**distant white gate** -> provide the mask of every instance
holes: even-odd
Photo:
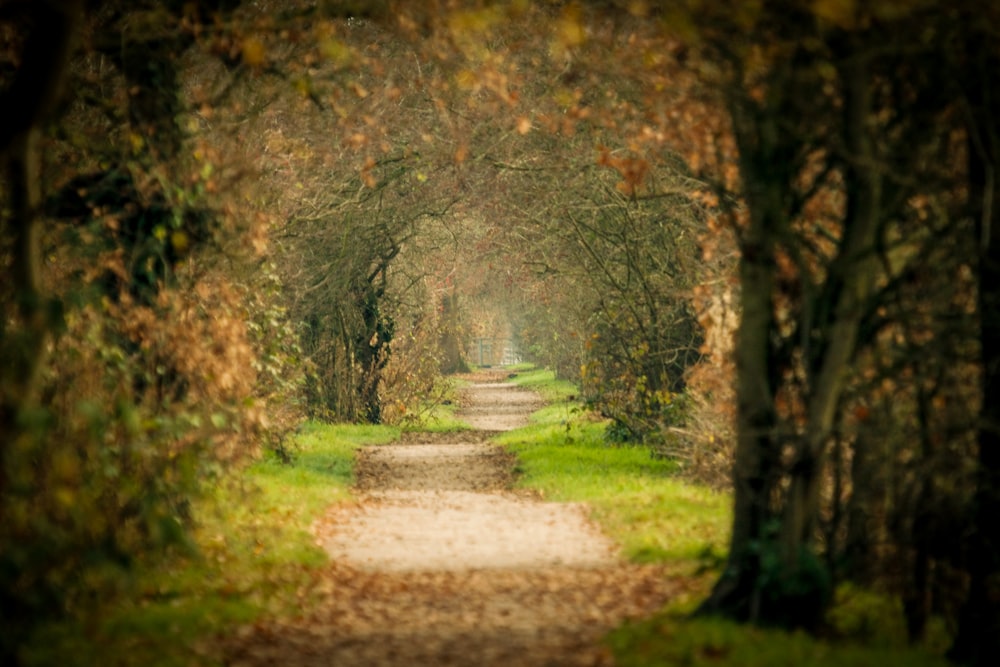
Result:
[[[514,345],[512,340],[508,338],[477,338],[472,341],[470,352],[470,361],[481,367],[500,366],[508,366],[517,364],[522,361],[520,354]]]

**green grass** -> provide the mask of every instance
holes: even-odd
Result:
[[[533,414],[530,426],[500,436],[496,441],[518,455],[520,476],[518,486],[537,490],[550,500],[587,502],[593,510],[592,515],[608,535],[620,544],[626,557],[635,562],[653,562],[698,565],[700,556],[707,551],[720,553],[728,539],[730,513],[728,496],[686,482],[678,477],[676,463],[653,457],[648,448],[609,444],[605,437],[606,422],[587,413],[576,400],[567,400],[578,392],[570,383],[554,380],[549,371],[521,373],[514,381],[559,400]]]
[[[880,595],[842,588],[830,616],[829,640],[798,633],[759,629],[715,619],[690,619],[690,613],[708,593],[726,553],[731,517],[731,496],[689,482],[678,476],[675,463],[652,457],[646,448],[610,444],[604,435],[607,423],[586,412],[575,398],[577,391],[571,384],[554,380],[550,371],[521,371],[514,382],[541,392],[551,403],[533,415],[529,426],[500,436],[496,440],[518,455],[519,486],[536,490],[550,501],[585,501],[604,532],[620,544],[624,555],[633,562],[664,564],[677,578],[677,593],[666,610],[650,619],[628,623],[612,632],[606,639],[620,667],[685,666],[742,667],[801,666],[836,667],[908,665],[919,667],[942,667],[947,664],[939,656],[947,640],[929,641],[928,651],[906,647],[900,606]]]
[[[706,550],[721,551],[726,543],[729,520],[729,502],[725,496],[684,482],[675,476],[676,468],[672,462],[653,458],[648,449],[640,447],[611,447],[604,441],[602,424],[571,425],[560,429],[529,427],[522,436],[511,434],[498,439],[519,457],[521,474],[519,486],[540,490],[547,499],[559,501],[584,501],[592,507],[594,517],[611,537],[621,544],[625,555],[631,560],[639,562],[695,561]]]
[[[909,667],[946,667],[946,660],[928,652],[904,647],[867,646],[848,642],[830,642],[812,637],[804,633],[755,628],[716,619],[690,620],[674,613],[664,613],[651,619],[622,626],[607,637],[619,667],[671,667],[684,665],[694,667],[893,667],[897,665]]]
[[[402,430],[410,432],[415,431],[440,433],[470,430],[472,426],[456,417],[459,407],[455,402],[441,403],[429,406],[417,413],[413,419],[406,421]]]
[[[517,385],[535,391],[548,403],[558,403],[570,401],[579,394],[578,388],[571,382],[561,379],[556,379],[553,371],[535,368],[528,365],[520,365],[510,369],[515,376],[511,381]]]
[[[458,401],[458,390],[467,383],[461,379],[453,377],[446,377],[439,381],[432,392],[433,396],[404,420],[403,431],[433,432],[438,433],[470,430],[471,426],[465,422],[458,419],[456,415],[459,408]]]
[[[268,457],[220,483],[211,496],[198,503],[198,525],[193,534],[196,554],[178,554],[155,567],[139,564],[129,574],[127,585],[118,595],[79,612],[74,620],[42,629],[25,654],[25,665],[149,665],[160,667],[219,664],[211,649],[210,637],[265,617],[287,615],[309,603],[313,571],[327,562],[327,555],[315,544],[308,527],[330,505],[349,498],[354,452],[360,445],[385,443],[399,437],[399,429],[381,426],[356,426],[307,423],[291,445],[295,460],[289,465]]]

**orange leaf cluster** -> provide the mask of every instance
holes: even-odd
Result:
[[[617,184],[618,190],[627,196],[634,196],[646,180],[650,170],[650,162],[642,157],[615,157],[607,147],[601,147],[597,160],[598,165],[612,168],[618,171],[623,180]]]

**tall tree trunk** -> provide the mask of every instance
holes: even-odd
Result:
[[[440,369],[443,374],[468,372],[469,367],[465,359],[463,350],[464,346],[461,337],[460,313],[457,293],[453,293],[442,295],[440,305],[440,344],[442,355]]]
[[[38,404],[38,384],[48,345],[57,322],[55,305],[46,298],[41,281],[41,228],[38,216],[41,199],[39,140],[42,126],[53,112],[60,93],[72,50],[72,40],[81,14],[82,0],[38,1],[23,5],[24,21],[32,27],[20,56],[20,66],[12,83],[0,98],[0,159],[6,169],[4,189],[9,200],[9,212],[0,229],[11,237],[6,239],[13,256],[12,264],[0,273],[0,279],[12,301],[0,306],[0,523],[4,523],[10,490],[8,483],[9,462],[20,455],[18,444],[35,435],[20,417]],[[38,609],[26,609],[23,597],[2,587],[0,594],[0,665],[19,665],[18,646]]]
[[[53,110],[61,90],[72,47],[72,38],[80,16],[82,0],[67,0],[63,2],[37,2],[27,7],[25,19],[34,27],[25,44],[16,78],[0,100],[0,153],[6,166],[7,191],[10,201],[10,214],[5,226],[10,238],[13,262],[2,278],[11,291],[14,302],[11,311],[0,315],[8,320],[0,325],[0,434],[4,438],[0,458],[7,455],[7,447],[19,437],[18,415],[36,400],[37,380],[53,325],[52,305],[47,303],[41,284],[41,260],[39,210],[41,196],[39,178],[39,129]],[[0,465],[0,496],[5,492],[4,471]]]
[[[861,322],[869,299],[875,286],[876,270],[875,242],[880,223],[881,180],[877,160],[869,133],[869,122],[872,115],[870,78],[861,47],[855,45],[841,72],[844,95],[844,135],[849,153],[845,171],[847,206],[839,248],[818,298],[820,302],[808,312],[827,313],[824,321],[806,322],[806,330],[818,329],[820,333],[808,368],[807,422],[791,477],[782,528],[782,556],[786,569],[793,573],[801,566],[800,559],[813,551],[829,440],[834,427],[849,369],[855,355]]]
[[[850,469],[851,491],[846,510],[847,516],[847,531],[844,547],[845,572],[848,578],[864,586],[874,584],[880,573],[876,545],[885,543],[885,516],[887,508],[887,499],[885,465],[889,457],[884,445],[863,431],[858,434],[854,443]]]
[[[779,476],[780,453],[774,397],[772,336],[775,326],[772,298],[775,287],[775,243],[786,223],[783,207],[785,184],[783,174],[768,170],[775,149],[776,135],[775,118],[738,100],[733,107],[734,124],[740,141],[741,166],[750,213],[749,225],[741,239],[740,281],[741,291],[741,313],[735,349],[737,376],[737,441],[733,472],[734,494],[734,514],[729,554],[725,570],[708,598],[698,609],[697,614],[720,614],[740,620],[757,621],[762,613],[760,593],[760,545],[773,519],[771,497]]]
[[[382,372],[386,364],[393,330],[392,323],[382,314],[380,300],[384,295],[383,289],[367,284],[360,288],[363,292],[359,299],[362,327],[356,340],[355,348],[360,372],[356,389],[360,403],[361,412],[360,417],[368,423],[375,424],[382,423],[382,403],[379,393],[382,377]]]
[[[844,169],[847,206],[837,253],[818,288],[803,289],[802,303],[795,305],[801,336],[783,341],[774,314],[776,246],[792,242],[791,220],[798,159],[809,148],[801,136],[789,135],[785,127],[802,112],[787,97],[788,82],[796,80],[795,63],[776,68],[767,98],[760,106],[739,99],[731,108],[741,155],[741,170],[750,217],[749,228],[743,231],[740,273],[742,309],[736,349],[738,432],[734,477],[734,525],[727,568],[700,612],[714,612],[757,623],[813,627],[820,622],[830,599],[831,576],[824,562],[816,554],[815,545],[829,444],[858,342],[860,325],[876,282],[875,238],[880,224],[881,183],[870,133],[871,104],[869,72],[860,45],[850,44],[841,76],[845,99],[842,135],[850,154]],[[808,382],[803,396],[805,423],[800,427],[784,424],[775,407],[785,367],[801,357]],[[794,446],[794,459],[788,467],[782,460],[782,449]],[[799,280],[808,280],[805,266]]]
[[[997,123],[1000,107],[991,99],[998,89],[997,59],[989,56],[989,46],[975,49],[978,40],[970,40],[970,61],[976,65],[970,90],[971,121],[969,125],[969,184],[970,208],[978,224],[981,253],[978,268],[978,296],[982,374],[981,381],[982,401],[978,429],[978,477],[973,509],[974,532],[969,540],[970,558],[969,562],[970,590],[959,618],[959,630],[949,656],[961,664],[978,666],[994,664],[1000,653],[1000,523],[997,519],[1000,514],[1000,229],[997,212],[999,189],[996,174],[997,159],[1000,155],[1000,127]]]

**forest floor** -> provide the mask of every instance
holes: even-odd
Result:
[[[616,548],[588,519],[585,506],[544,502],[527,491],[514,489],[516,459],[489,439],[497,433],[522,426],[541,403],[535,394],[504,383],[505,373],[482,371],[466,377],[458,417],[476,430],[456,433],[411,433],[389,445],[363,448],[357,456],[355,502],[334,506],[312,527],[318,541],[330,554],[331,563],[316,582],[314,601],[298,618],[249,627],[226,648],[228,665],[461,666],[556,666],[613,664],[610,653],[600,642],[605,633],[627,619],[647,616],[661,607],[671,595],[671,580],[660,567],[628,564],[621,559]]]

